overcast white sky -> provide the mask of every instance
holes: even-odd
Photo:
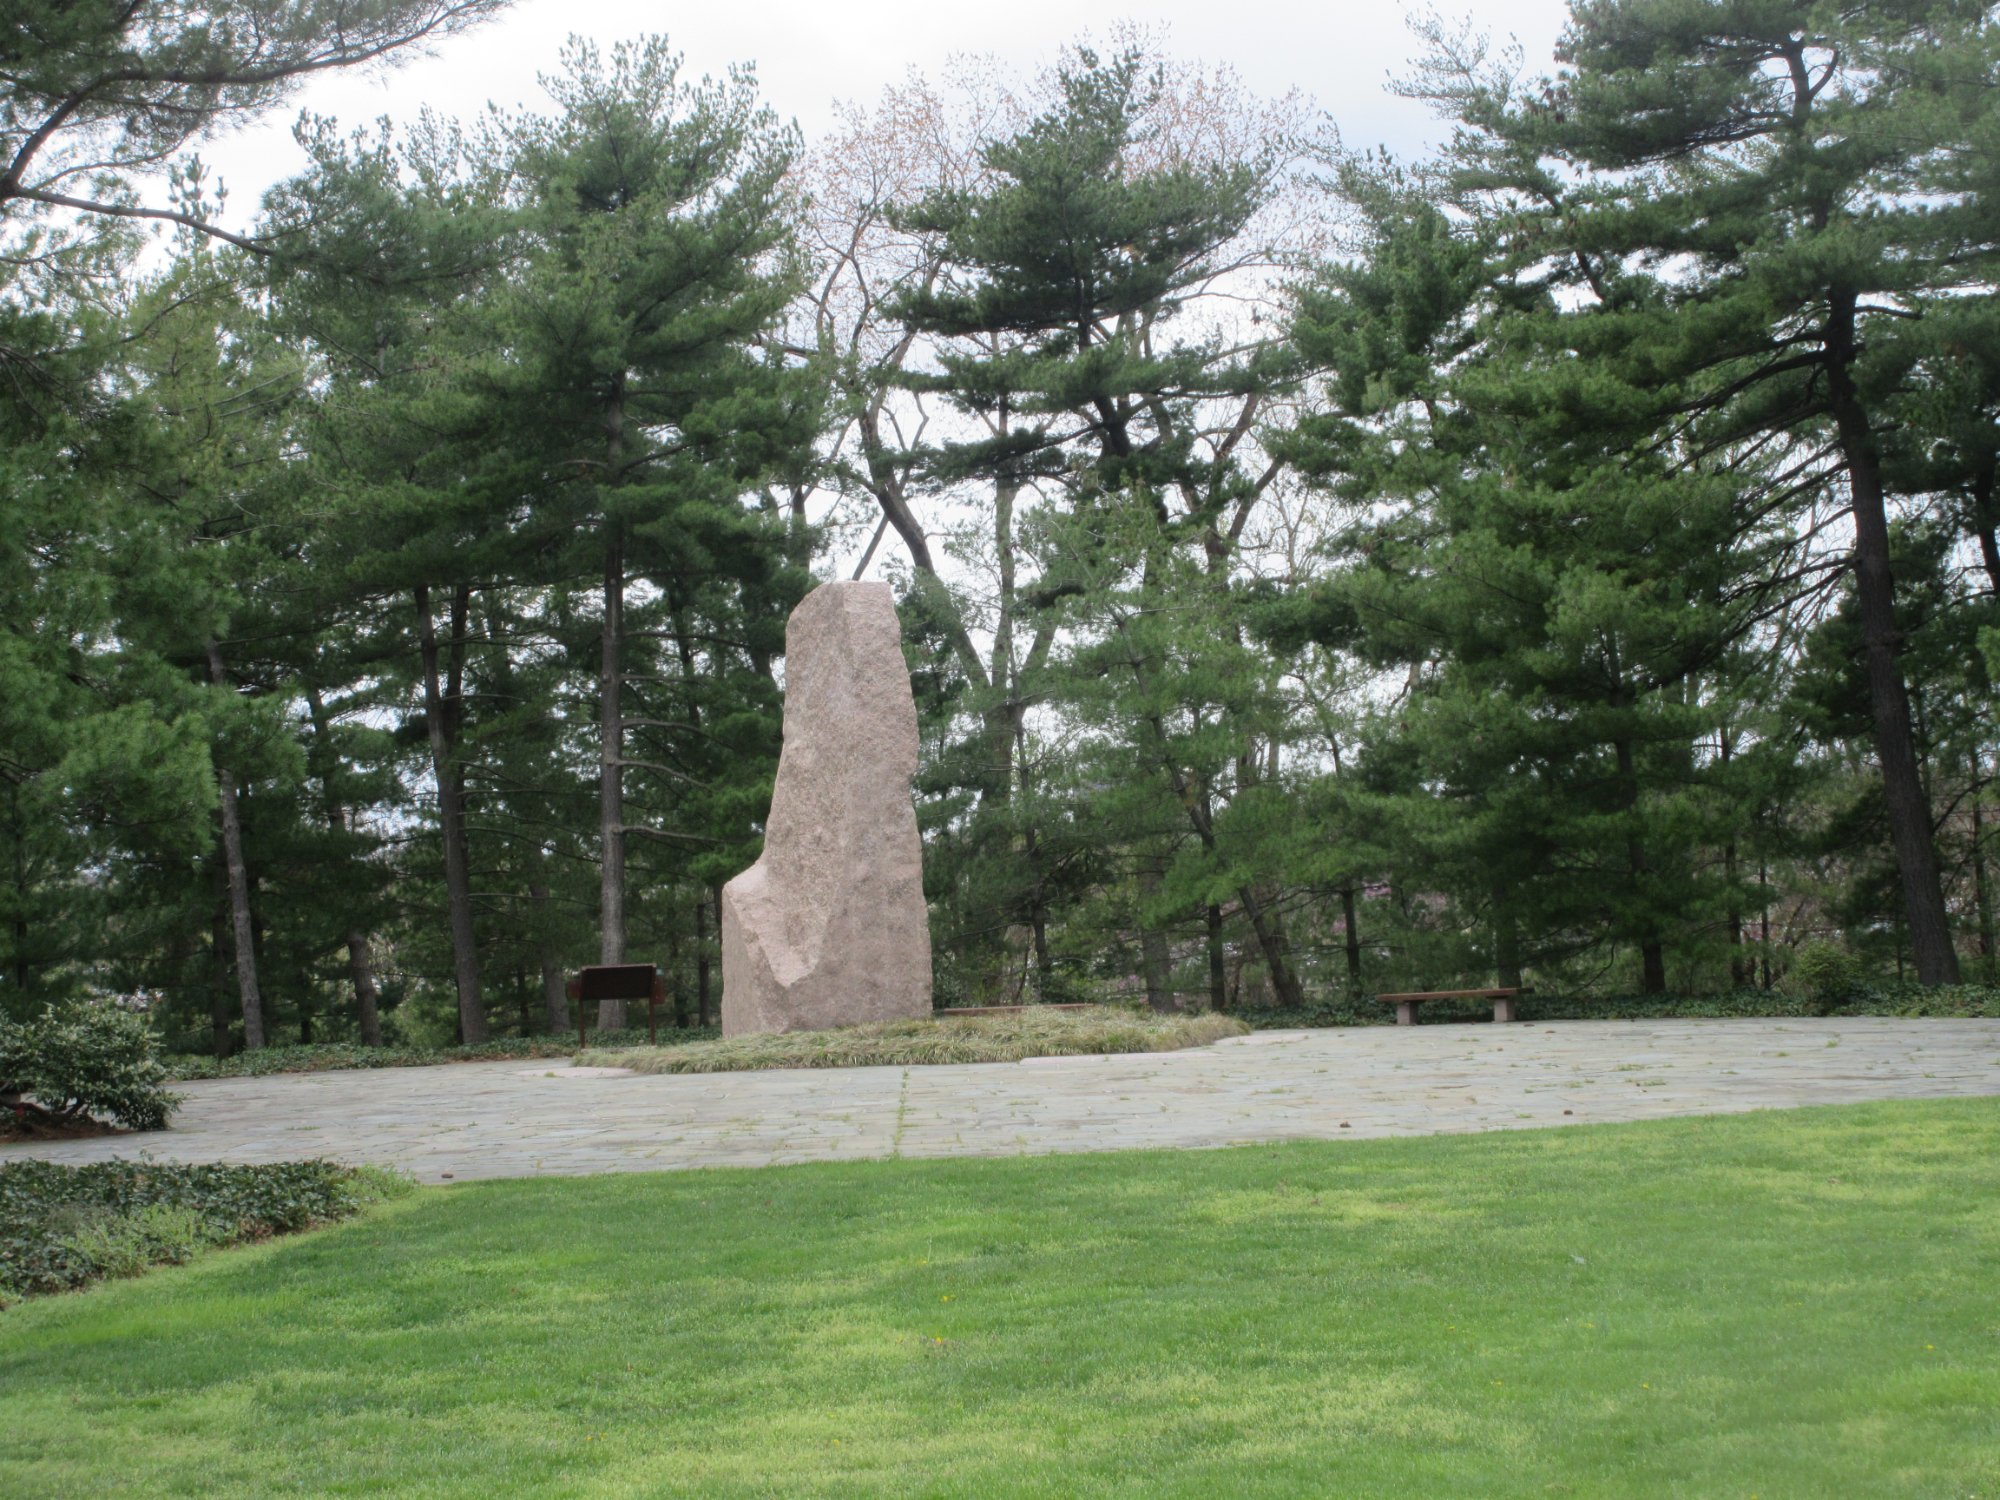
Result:
[[[757,0],[677,5],[626,0],[520,0],[497,20],[402,66],[373,76],[327,75],[260,126],[208,144],[201,153],[230,188],[229,221],[247,222],[263,189],[304,165],[289,131],[299,107],[334,116],[349,127],[386,115],[408,120],[426,103],[444,114],[470,119],[489,99],[504,105],[545,105],[535,77],[554,68],[563,39],[579,31],[606,47],[616,40],[662,31],[685,56],[689,76],[721,71],[734,62],[754,62],[766,101],[813,137],[827,126],[835,100],[870,102],[911,68],[934,75],[953,54],[988,54],[1025,76],[1052,60],[1062,45],[1090,31],[1101,37],[1121,19],[1165,30],[1167,51],[1192,60],[1233,65],[1253,91],[1271,96],[1299,87],[1333,117],[1349,147],[1385,144],[1401,154],[1413,154],[1441,132],[1424,107],[1388,95],[1387,78],[1404,72],[1413,48],[1402,0],[1329,0],[1287,4],[1261,0],[1159,0],[1143,8],[1095,8],[1064,0],[1004,0],[978,5],[945,0]],[[1566,11],[1562,0],[1440,0],[1446,16],[1467,15],[1496,38],[1519,37],[1532,67],[1545,67]]]

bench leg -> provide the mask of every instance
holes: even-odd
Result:
[[[1515,1008],[1515,1002],[1513,998],[1503,998],[1494,1000],[1494,1022],[1512,1022],[1517,1020]]]
[[[1412,1025],[1417,1024],[1417,1005],[1411,1001],[1397,1002],[1397,1025]]]

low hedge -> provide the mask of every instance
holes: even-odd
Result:
[[[1836,993],[1804,994],[1748,989],[1705,995],[1665,994],[1573,995],[1526,993],[1517,1001],[1517,1013],[1523,1021],[1856,1016],[1951,1018],[2000,1018],[2000,986],[1974,984],[1928,987],[1913,984],[1858,985]],[[1231,1013],[1260,1029],[1394,1024],[1396,1007],[1371,998],[1338,997],[1295,1008],[1243,1008]],[[1491,1020],[1491,1001],[1426,1001],[1419,1010],[1423,1022]]]
[[[320,1160],[263,1165],[171,1165],[118,1160],[77,1166],[34,1160],[0,1163],[0,1308],[23,1297],[72,1289],[103,1277],[134,1275],[156,1264],[184,1262],[206,1248],[292,1232],[349,1217],[368,1204],[409,1191],[408,1180],[377,1168],[351,1168]]]
[[[443,1063],[568,1058],[578,1051],[574,1037],[567,1033],[493,1038],[481,1043],[440,1048],[400,1045],[369,1047],[354,1043],[276,1046],[243,1052],[226,1059],[184,1054],[167,1058],[167,1066],[175,1079],[190,1080],[365,1068],[425,1066]],[[600,1033],[594,1029],[589,1032],[592,1046],[630,1047],[646,1045],[647,1033],[642,1026]],[[678,1029],[662,1027],[662,1035],[670,1042],[705,1040],[719,1036],[719,1028],[712,1026]]]

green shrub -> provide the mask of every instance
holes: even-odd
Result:
[[[30,1096],[36,1109],[59,1122],[69,1123],[89,1119],[112,1122],[138,1131],[164,1128],[179,1099],[165,1088],[167,1074],[156,1056],[156,1038],[143,1016],[113,1004],[102,1002],[46,1008],[40,1016],[19,1024],[0,1021],[0,1096],[9,1097],[17,1109],[24,1108],[20,1096]]]
[[[1836,943],[1819,941],[1805,944],[1794,955],[1784,982],[1789,991],[1823,1001],[1837,1001],[1849,997],[1862,987],[1865,976],[1865,967],[1860,958]]]
[[[568,1058],[578,1051],[573,1033],[496,1038],[480,1043],[447,1047],[435,1047],[406,1044],[372,1047],[347,1042],[265,1047],[220,1060],[206,1055],[178,1054],[168,1059],[173,1078],[188,1080],[368,1068],[422,1066],[459,1062]],[[644,1046],[648,1032],[642,1025],[601,1033],[593,1027],[588,1034],[592,1046]],[[659,1030],[667,1043],[711,1039],[720,1034],[716,1026],[677,1029],[664,1024]]]
[[[101,1277],[133,1275],[154,1264],[185,1262],[207,1247],[296,1231],[351,1216],[366,1205],[409,1192],[408,1180],[380,1168],[347,1168],[323,1160],[253,1166],[175,1165],[120,1161],[74,1166],[32,1160],[0,1164],[0,1306],[24,1296],[70,1289]]]

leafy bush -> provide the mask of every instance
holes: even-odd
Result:
[[[62,1124],[97,1118],[141,1131],[164,1128],[179,1099],[164,1088],[168,1075],[155,1054],[156,1038],[143,1016],[109,1003],[88,1003],[61,1009],[50,1006],[38,1017],[18,1024],[0,1020],[0,1093],[18,1112],[32,1109]]]
[[[72,1289],[100,1277],[133,1275],[152,1265],[184,1262],[205,1248],[299,1230],[351,1216],[368,1204],[409,1191],[407,1180],[376,1168],[349,1168],[319,1160],[256,1166],[178,1165],[115,1161],[76,1166],[33,1160],[0,1164],[0,1307],[23,1296]]]
[[[1862,987],[1866,971],[1861,959],[1838,944],[1820,941],[1804,944],[1794,956],[1784,982],[1788,990],[1823,1001],[1843,999]]]

